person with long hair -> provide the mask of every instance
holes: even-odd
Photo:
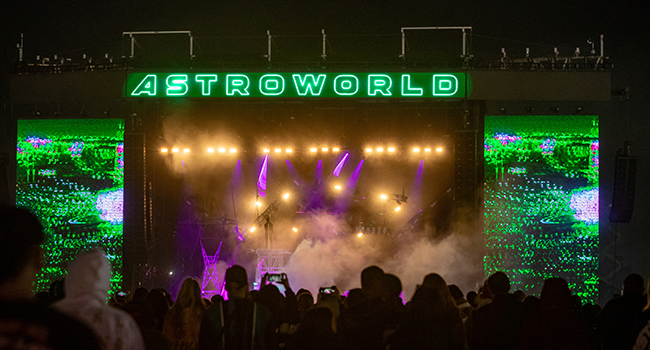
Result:
[[[202,317],[205,310],[205,306],[201,297],[201,289],[198,281],[192,278],[186,278],[183,283],[174,306],[168,312],[163,325],[163,332],[169,339],[172,344],[173,350],[193,350],[198,349],[199,335]]]
[[[397,330],[389,341],[391,349],[423,349],[460,350],[465,349],[465,334],[459,311],[444,279],[437,274],[430,274],[425,277],[423,284],[419,286],[411,300],[408,304],[406,313]]]

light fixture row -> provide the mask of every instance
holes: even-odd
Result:
[[[397,150],[393,147],[390,147],[386,149],[382,147],[372,148],[369,147],[365,149],[365,153],[382,153],[386,151],[389,153],[393,153]],[[418,153],[422,151],[425,152],[431,152],[434,150],[430,147],[422,148],[418,147],[414,147],[411,152]],[[444,148],[440,147],[434,149],[436,152],[442,152]]]
[[[341,149],[338,147],[328,148],[330,147],[320,147],[322,148],[315,147],[311,147],[309,150],[310,153],[315,153],[319,152],[319,151],[324,153],[331,152],[339,152]],[[293,149],[291,148],[285,148],[287,149],[280,148],[276,148],[272,149],[268,148],[264,148],[263,151],[265,153],[293,153]]]
[[[372,153],[384,153],[382,152],[392,153],[396,152],[396,148],[392,147],[385,148],[383,147],[377,147],[375,148],[369,147],[365,149],[365,153],[369,154]],[[291,148],[276,148],[272,149],[268,148],[264,148],[262,153],[269,154],[292,153],[295,151]],[[164,154],[171,153],[190,153],[190,148],[185,148],[181,149],[177,147],[170,148],[164,147],[159,151]],[[237,153],[237,148],[226,148],[222,147],[216,149],[211,147],[207,149],[207,153]],[[317,148],[313,147],[308,151],[311,153],[323,152],[321,153],[333,152],[335,153],[340,152],[340,148],[336,147],[330,149],[327,147]],[[423,148],[415,147],[411,151],[415,153],[423,152],[428,153],[434,151],[441,153],[444,149],[440,147],[434,149],[430,147]]]
[[[190,149],[189,148],[185,148],[181,149],[176,147],[171,148],[171,149],[164,147],[162,148],[161,148],[160,152],[164,154],[171,153],[190,153]],[[214,152],[223,153],[236,153],[238,149],[234,148],[229,148],[229,149],[221,147],[217,149],[213,148],[207,148],[207,152],[210,153],[216,153]]]

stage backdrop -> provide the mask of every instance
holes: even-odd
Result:
[[[64,278],[67,265],[78,252],[94,247],[102,247],[112,264],[111,293],[119,290],[121,283],[123,218],[124,159],[123,146],[124,124],[122,119],[77,119],[73,120],[18,120],[17,171],[17,205],[29,208],[41,219],[45,228],[46,238],[44,245],[44,264],[34,287],[35,291],[47,290],[52,282]]]
[[[539,296],[544,280],[550,277],[560,277],[567,280],[573,293],[578,295],[586,302],[596,302],[598,297],[599,171],[599,140],[598,117],[577,115],[569,116],[556,115],[542,116],[485,116],[484,154],[485,158],[484,220],[485,240],[487,251],[484,261],[485,272],[503,271],[510,277],[514,290],[520,289]]]

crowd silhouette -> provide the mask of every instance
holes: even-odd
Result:
[[[650,301],[641,275],[631,274],[624,281],[623,295],[609,301],[604,307],[580,301],[562,277],[545,279],[540,298],[518,291],[512,291],[509,276],[498,271],[490,275],[480,290],[465,292],[436,273],[426,275],[406,304],[401,299],[402,285],[399,277],[385,272],[379,266],[370,266],[359,272],[361,287],[343,293],[335,286],[325,286],[316,292],[303,289],[294,292],[287,275],[264,276],[259,291],[251,290],[247,271],[241,266],[233,265],[225,273],[226,298],[216,295],[210,300],[202,298],[199,281],[192,278],[185,279],[175,300],[166,290],[138,288],[131,293],[109,297],[110,269],[107,259],[99,249],[81,252],[70,265],[64,282],[54,282],[49,292],[31,293],[32,282],[41,265],[40,246],[44,239],[43,229],[36,217],[27,210],[2,206],[0,216],[0,349],[171,349],[175,350],[214,349],[232,350],[257,349],[319,350],[432,349],[450,350],[567,349],[650,349]]]

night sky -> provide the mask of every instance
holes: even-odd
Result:
[[[632,151],[639,159],[637,178],[635,211],[632,224],[619,224],[618,256],[623,265],[620,282],[626,273],[636,271],[650,278],[650,201],[647,195],[650,189],[645,179],[650,175],[647,159],[650,152],[648,112],[650,104],[648,57],[649,45],[646,17],[637,1],[492,1],[488,0],[452,1],[367,1],[351,0],[319,1],[207,1],[203,0],[171,1],[136,0],[54,1],[35,0],[31,1],[12,1],[1,8],[0,99],[9,97],[9,73],[17,56],[16,45],[24,32],[26,61],[34,61],[37,54],[43,57],[64,56],[78,61],[84,52],[99,58],[105,52],[116,58],[127,52],[122,37],[122,31],[157,30],[190,30],[197,39],[197,56],[211,50],[211,37],[238,37],[227,50],[252,52],[247,37],[258,36],[263,40],[267,29],[274,35],[296,37],[276,40],[278,56],[304,55],[317,60],[320,53],[320,32],[323,28],[331,38],[332,55],[350,46],[337,45],[336,35],[346,40],[381,42],[383,34],[391,43],[381,54],[394,50],[394,56],[387,55],[387,60],[396,60],[400,52],[398,35],[402,26],[473,26],[472,50],[476,57],[499,59],[502,46],[512,57],[523,58],[525,47],[531,47],[531,57],[550,56],[554,47],[559,47],[561,55],[569,55],[578,45],[583,53],[589,53],[588,38],[596,41],[601,33],[605,35],[605,52],[614,67],[612,71],[612,89],[617,90],[630,86],[629,98],[623,104],[613,103],[613,114],[622,121],[613,139],[601,141],[601,147],[620,148],[625,140],[633,141]],[[434,51],[439,43],[441,50],[459,49],[460,38],[441,35],[438,42],[426,41]],[[609,180],[613,178],[613,169],[601,169],[601,188],[611,187]],[[301,52],[296,43],[313,40],[313,52]],[[258,55],[266,54],[266,46],[261,40]],[[360,34],[369,36],[352,39],[343,36]],[[417,51],[417,42],[414,38],[413,50]],[[614,229],[612,225],[602,231]]]

